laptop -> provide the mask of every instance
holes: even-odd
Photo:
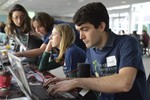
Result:
[[[46,89],[41,85],[29,85],[29,83],[26,76],[25,71],[21,62],[21,59],[17,57],[12,54],[8,53],[8,56],[11,66],[8,66],[8,68],[11,73],[15,79],[18,84],[18,85],[22,91],[27,97],[30,100],[53,100],[53,98],[51,95],[50,97]]]
[[[7,39],[6,33],[4,33],[0,32],[0,45],[4,45]]]
[[[76,99],[76,97],[69,93],[68,92],[60,93],[57,95],[58,97],[53,96],[49,96],[49,95],[46,89],[41,85],[29,85],[29,83],[26,76],[25,71],[20,58],[10,53],[8,53],[8,57],[11,64],[11,66],[8,66],[9,71],[10,71],[16,80],[19,86],[22,91],[27,97],[30,100],[56,100],[54,99],[59,100],[69,100]]]

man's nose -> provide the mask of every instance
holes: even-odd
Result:
[[[80,39],[83,39],[84,37],[83,32],[80,32]]]

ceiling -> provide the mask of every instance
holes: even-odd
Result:
[[[0,6],[2,10],[9,11],[9,10],[12,6],[13,5],[17,3],[18,3],[24,6],[27,10],[32,11],[38,12],[41,11],[46,12],[53,16],[72,16],[76,10],[80,8],[82,6],[88,3],[93,2],[98,2],[98,1],[103,3],[107,8],[121,5],[125,5],[132,4],[136,3],[149,2],[150,0],[0,0]]]

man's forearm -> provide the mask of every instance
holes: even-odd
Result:
[[[116,73],[115,75],[102,77],[100,78],[80,78],[74,79],[75,87],[85,88],[86,89],[93,90],[101,92],[110,93],[125,92],[129,90],[124,88],[126,87],[125,85],[117,75]]]

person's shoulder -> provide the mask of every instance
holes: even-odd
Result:
[[[133,40],[131,41],[137,40],[135,38],[129,35],[125,35],[123,38],[126,40],[126,39],[129,40]]]
[[[139,45],[138,41],[136,40],[137,39],[129,35],[123,35],[125,36],[121,36],[120,41],[118,41],[118,45],[125,46],[130,46],[128,45],[132,46],[130,45],[135,46]]]
[[[129,35],[120,35],[119,40],[122,41],[132,41],[136,40],[133,36]]]
[[[76,44],[72,44],[68,49],[67,51],[75,51],[80,50],[80,46],[79,48]]]
[[[67,22],[60,20],[55,20],[54,24],[55,23],[56,24],[67,23]]]
[[[84,53],[85,53],[85,51],[76,45],[74,44],[72,45],[67,49],[67,53],[81,53],[79,52]]]

